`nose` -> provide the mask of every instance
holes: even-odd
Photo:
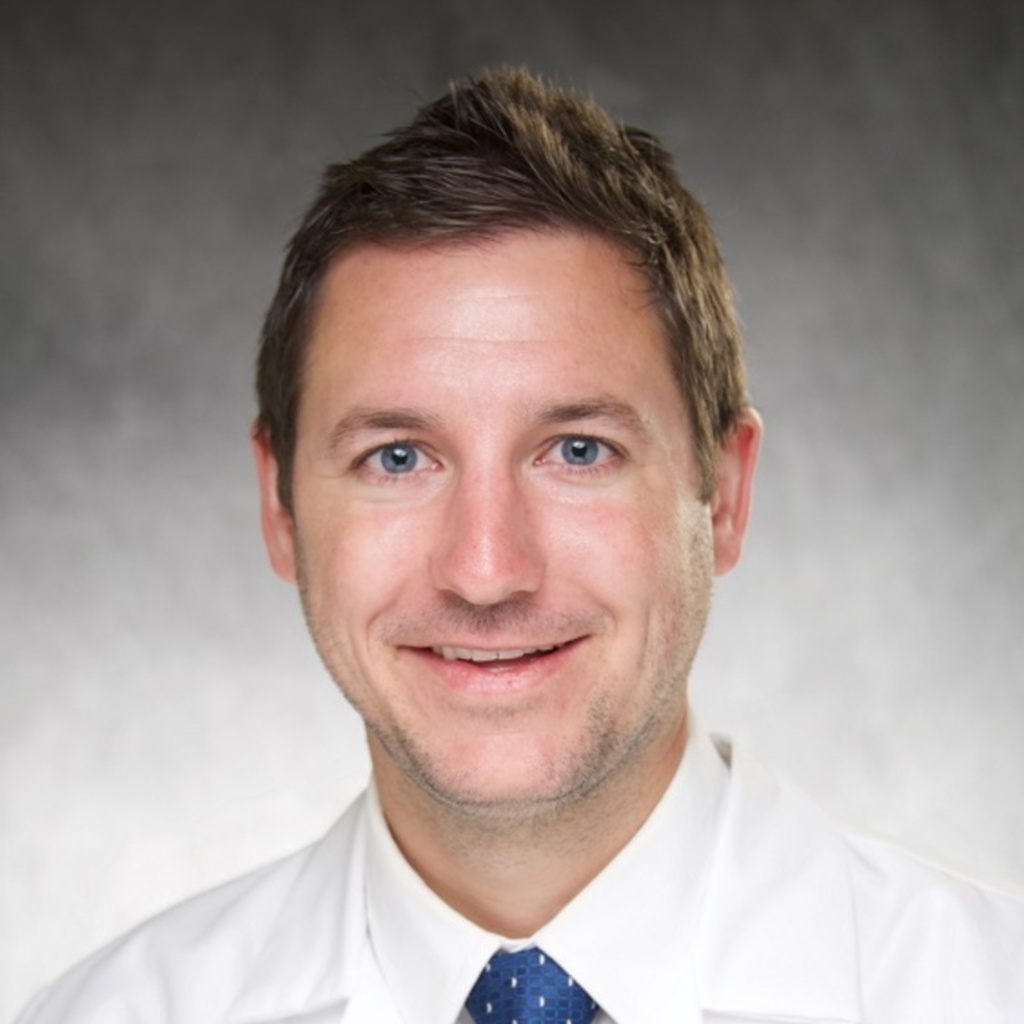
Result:
[[[481,471],[462,474],[453,484],[442,512],[444,519],[440,532],[440,541],[431,553],[431,572],[434,585],[439,589],[456,595],[473,605],[490,606],[535,592],[540,586],[544,573],[541,545],[525,489],[527,485],[509,470]]]

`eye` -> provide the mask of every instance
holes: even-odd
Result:
[[[367,463],[387,474],[394,475],[406,474],[415,470],[420,460],[420,454],[414,446],[407,444],[396,443],[383,446],[372,453],[367,459]]]
[[[568,465],[585,467],[592,465],[608,454],[608,447],[601,442],[593,438],[581,436],[564,438],[557,447],[561,457]]]

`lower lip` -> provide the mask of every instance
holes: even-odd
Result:
[[[549,653],[528,658],[512,660],[497,660],[480,663],[445,658],[426,648],[406,648],[434,678],[439,678],[447,688],[462,693],[487,697],[517,694],[540,687],[561,669],[570,652],[580,641],[574,640]]]

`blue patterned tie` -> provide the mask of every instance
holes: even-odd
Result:
[[[466,1007],[476,1024],[590,1024],[597,1010],[595,1002],[562,968],[537,948],[533,947],[514,953],[498,953],[490,960],[474,986],[466,1002]]]

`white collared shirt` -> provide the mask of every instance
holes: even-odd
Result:
[[[462,1004],[485,964],[497,950],[539,946],[568,972],[602,1008],[597,1024],[646,1024],[663,1018],[666,1007],[673,1007],[673,1020],[686,1024],[700,1020],[694,975],[694,936],[721,805],[728,778],[725,766],[706,735],[695,730],[685,755],[661,801],[629,843],[583,891],[533,937],[513,942],[485,931],[455,912],[429,889],[404,858],[389,833],[375,795],[371,790],[368,808],[366,892],[370,940],[387,989],[392,992],[404,1024],[472,1024]]]

